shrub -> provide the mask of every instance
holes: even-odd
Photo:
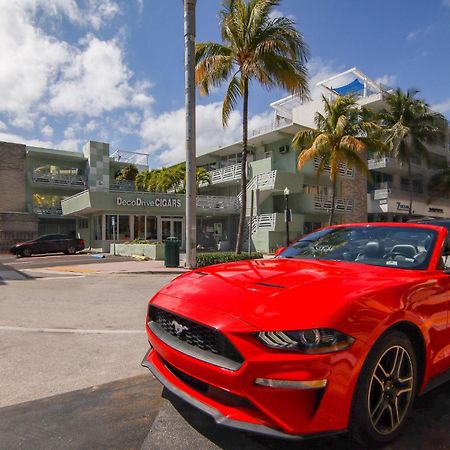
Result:
[[[247,253],[242,253],[237,255],[233,252],[213,252],[209,253],[203,253],[197,254],[197,267],[202,267],[221,263],[252,259],[258,259],[264,256],[260,253],[253,253],[250,255]]]

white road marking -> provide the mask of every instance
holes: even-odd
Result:
[[[0,331],[14,331],[19,332],[42,333],[57,333],[80,334],[145,334],[145,330],[129,330],[125,329],[119,330],[111,330],[103,329],[99,330],[91,329],[82,329],[60,328],[42,328],[26,327],[4,326],[0,326]]]
[[[47,277],[36,277],[32,279],[35,280],[40,280],[38,281],[44,280],[42,281],[49,280],[54,280],[69,279],[80,278],[84,278],[87,276],[85,275],[79,275],[73,274],[75,275],[65,276]]]

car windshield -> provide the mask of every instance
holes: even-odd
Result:
[[[283,251],[278,257],[291,258],[299,258],[343,261],[405,269],[426,269],[428,265],[436,240],[437,233],[431,229],[415,227],[387,226],[348,226],[350,227],[327,228],[307,235]]]

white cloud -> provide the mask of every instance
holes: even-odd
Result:
[[[50,87],[50,93],[49,110],[55,114],[79,113],[89,116],[98,116],[105,112],[124,107],[131,106],[142,108],[146,108],[153,102],[153,98],[146,93],[149,84],[141,84],[134,88],[129,81],[132,75],[123,60],[123,53],[118,45],[114,40],[108,41],[103,41],[89,34],[82,42],[84,49],[76,51],[70,63],[63,68],[61,80]]]
[[[12,116],[10,123],[13,127],[20,128],[30,130],[34,128],[37,115],[36,113],[32,113],[22,112],[20,115]]]
[[[448,98],[443,101],[442,102],[431,105],[431,108],[435,111],[445,114],[448,113],[450,113],[450,98]]]
[[[2,121],[0,121],[0,130],[4,130],[7,129],[7,125]]]
[[[63,134],[65,139],[70,139],[74,138],[75,134],[75,128],[73,127],[69,127],[65,129]]]
[[[450,8],[450,0],[442,0],[442,2],[443,6],[448,7]]]
[[[84,143],[85,142],[81,139],[64,139],[56,144],[55,147],[58,149],[70,151],[80,151],[81,148]]]
[[[132,80],[133,75],[125,63],[124,52],[116,39],[102,40],[89,34],[78,43],[71,44],[55,38],[37,24],[62,16],[77,24],[97,28],[120,13],[118,4],[111,0],[85,0],[83,9],[73,0],[24,0],[18,1],[0,0],[0,7],[2,11],[0,18],[0,90],[2,97],[0,104],[0,113],[7,113],[11,118],[13,126],[24,128],[32,128],[32,121],[38,118],[37,111],[52,115],[71,113],[93,116],[122,107],[128,107],[141,109],[149,107],[154,100],[147,92],[151,85],[147,82],[136,82]],[[30,119],[29,115],[31,111],[36,115]],[[44,14],[37,16],[40,11]]]
[[[32,146],[48,148],[52,148],[53,144],[51,141],[41,140],[39,139],[29,138],[13,133],[4,132],[0,132],[0,141],[10,142],[23,144]]]
[[[411,31],[406,37],[407,40],[411,40],[415,38],[418,35],[418,31]]]
[[[184,107],[161,115],[147,117],[142,124],[141,134],[144,144],[144,151],[155,155],[161,164],[171,164],[184,159],[185,145],[185,114]],[[241,139],[241,115],[239,111],[232,112],[227,128],[222,128],[221,117],[222,102],[209,103],[211,104],[197,106],[197,153],[206,150],[228,145]],[[260,128],[270,124],[273,119],[273,112],[268,112],[251,117],[249,121],[249,130]]]
[[[397,80],[397,77],[394,75],[390,74],[386,74],[376,79],[375,81],[388,87],[392,87],[396,84]]]
[[[281,17],[285,17],[291,20],[295,21],[296,19],[296,17],[295,16],[291,14],[287,14],[287,15],[284,13],[279,9],[273,9],[270,14],[269,17],[272,19],[276,19]]]
[[[54,129],[50,126],[49,125],[45,125],[41,130],[41,133],[46,137],[50,138],[52,137],[54,133]]]

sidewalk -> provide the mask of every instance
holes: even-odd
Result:
[[[127,258],[122,261],[109,262],[102,260],[102,265],[94,261],[88,264],[65,266],[55,266],[36,269],[25,269],[24,271],[30,272],[37,271],[41,273],[68,273],[91,274],[178,274],[185,273],[188,269],[184,268],[185,261],[180,258],[180,266],[176,268],[166,268],[163,261],[148,260],[148,261],[131,260]]]

